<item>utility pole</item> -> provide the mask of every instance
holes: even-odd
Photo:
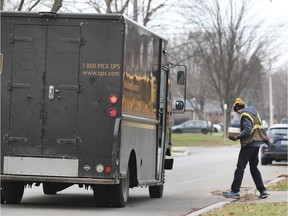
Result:
[[[269,78],[268,76],[269,80],[269,102],[270,118],[270,125],[274,124],[273,123],[274,116],[273,113],[274,109],[273,102],[273,96],[272,81],[272,72],[271,59],[269,62]]]
[[[272,81],[272,75],[270,70],[269,79],[269,99],[270,115],[270,125],[274,124],[273,123],[274,116],[273,113],[274,106],[273,105],[273,96]]]
[[[224,132],[223,130],[224,136],[224,143],[226,146],[226,141],[227,129],[226,131],[227,127],[226,121],[227,117],[227,112],[226,114],[227,110],[227,104],[224,104],[223,109],[224,107],[224,122],[223,126]]]

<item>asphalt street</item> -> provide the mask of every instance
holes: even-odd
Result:
[[[60,215],[79,216],[96,215],[123,216],[128,216],[132,215],[147,216],[155,215],[160,216],[179,216],[188,215],[200,209],[223,202],[228,200],[220,195],[224,191],[229,190],[233,178],[233,174],[235,169],[239,150],[238,146],[233,147],[204,148],[202,147],[186,148],[174,149],[175,154],[174,169],[170,171],[166,171],[166,179],[163,198],[159,199],[150,199],[147,188],[134,188],[130,190],[130,195],[128,203],[125,208],[100,208],[94,206],[92,190],[86,190],[75,185],[54,195],[44,195],[41,187],[26,188],[24,194],[21,204],[15,205],[1,204],[1,215],[6,216],[13,216],[21,214],[21,216],[40,216]],[[273,163],[272,165],[266,166],[258,165],[266,184],[280,175],[287,174],[287,163]],[[248,192],[255,187],[247,166],[241,190]]]

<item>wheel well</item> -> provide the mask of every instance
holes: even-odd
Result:
[[[129,187],[131,188],[134,187],[138,185],[137,176],[137,164],[135,151],[133,150],[130,154],[129,163],[129,167],[128,165],[129,169],[130,177],[129,181],[130,179],[130,183]]]

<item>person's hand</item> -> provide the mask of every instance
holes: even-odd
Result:
[[[236,136],[227,137],[229,138],[229,139],[233,141],[237,141],[238,139],[238,137]]]
[[[268,146],[269,149],[274,150],[276,146],[274,143],[273,143],[268,139],[263,142]]]
[[[272,150],[272,151],[275,150],[276,146],[275,144],[269,141],[268,142],[268,148]]]

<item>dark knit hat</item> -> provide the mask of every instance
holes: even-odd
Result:
[[[244,100],[243,102],[241,98],[236,98],[236,100],[233,106],[233,110],[236,112],[241,109],[245,108],[246,104],[245,106]]]

